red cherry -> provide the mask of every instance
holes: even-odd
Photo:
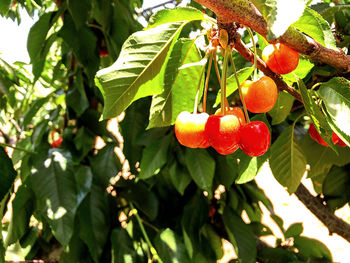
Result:
[[[242,86],[242,94],[246,104],[247,109],[251,112],[256,113],[263,113],[268,111],[272,109],[275,104],[277,99],[278,93],[277,87],[274,81],[270,78],[266,76],[262,76],[259,80],[253,82],[253,81],[248,80],[242,83],[241,88]]]
[[[205,128],[205,132],[207,136],[210,145],[219,153],[225,155],[230,154],[234,152],[238,149],[239,135],[240,122],[238,118],[234,115],[224,115],[226,116],[211,115],[208,119]]]
[[[291,72],[297,68],[299,60],[299,53],[285,45],[280,43],[276,44],[271,44],[265,47],[262,53],[262,59],[273,72],[279,74],[286,74]]]
[[[314,123],[310,124],[309,130],[309,134],[311,138],[320,144],[324,146],[329,146],[323,139],[318,132],[314,124],[312,124]]]
[[[258,121],[253,121],[245,125],[240,128],[240,137],[239,146],[243,152],[250,156],[259,156],[265,154],[268,149],[270,145],[270,134],[269,130],[267,126],[264,122]]]
[[[104,46],[100,48],[99,53],[100,58],[108,56],[109,54],[106,46]]]
[[[226,111],[226,115],[235,115],[239,120],[241,125],[244,125],[245,123],[245,117],[243,112],[241,108],[237,107],[231,107]],[[215,115],[221,115],[221,108],[219,108],[215,113]]]
[[[210,147],[205,133],[205,125],[209,116],[207,113],[192,114],[187,111],[182,111],[177,117],[175,123],[175,134],[179,142],[183,145],[192,148],[205,148]]]
[[[51,147],[54,148],[59,148],[61,146],[63,139],[61,136],[60,139],[59,137],[56,141],[55,139],[51,144]]]
[[[336,133],[333,133],[332,135],[332,139],[334,143],[335,144],[336,144],[341,147],[347,147],[347,146],[340,138]]]

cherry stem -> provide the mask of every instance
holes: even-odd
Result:
[[[242,102],[243,108],[247,123],[250,123],[250,121],[248,113],[245,102],[243,95],[241,86],[240,85],[238,77],[236,68],[234,62],[233,57],[231,52],[230,56],[232,67],[233,69],[236,82],[239,92],[240,97]]]
[[[212,63],[213,57],[213,53],[215,52],[211,51],[210,52],[209,63],[207,71],[206,79],[205,84],[204,94],[203,101],[203,112],[206,112],[206,108],[207,96],[208,86],[210,75]]]
[[[247,30],[249,34],[253,45],[254,59],[254,70],[253,81],[256,81],[257,79],[257,55],[256,44],[254,38],[254,36],[250,28],[248,27],[246,27],[246,31]]]
[[[231,51],[229,46],[227,49],[225,49],[222,73],[221,90],[221,115],[223,115],[223,117],[226,113],[226,91],[226,86],[227,74],[228,62]]]
[[[206,53],[206,55],[204,59],[206,60],[205,63],[202,67],[201,73],[200,74],[200,78],[198,82],[198,84],[195,100],[193,113],[196,114],[197,114],[197,108],[199,96],[200,86],[201,88],[202,79],[205,71],[206,63],[207,65],[207,60],[209,53]]]
[[[216,56],[216,49],[214,52],[214,64],[216,73],[220,87],[221,87],[221,80],[220,73],[218,67]],[[228,107],[229,105],[227,98],[225,98],[225,107]]]

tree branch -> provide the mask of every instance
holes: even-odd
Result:
[[[224,23],[229,23],[236,22],[247,26],[266,38],[266,35],[268,31],[268,27],[267,23],[261,14],[254,5],[247,0],[237,0],[233,1],[227,0],[193,0],[212,10],[216,14],[218,19]],[[290,27],[282,36],[273,42],[280,42],[286,45],[302,54],[309,56],[311,60],[317,61],[321,63],[325,63],[332,66],[342,72],[350,72],[350,56],[345,54],[342,50],[335,50],[324,47],[313,39],[305,35]]]
[[[312,195],[304,185],[300,184],[295,194],[304,205],[324,224],[328,229],[331,234],[335,233],[342,237],[350,243],[350,225],[336,216],[323,204],[321,200]]]

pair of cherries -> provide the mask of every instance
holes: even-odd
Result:
[[[328,147],[330,147],[329,146],[320,135],[317,130],[314,124],[312,123],[309,128],[309,133],[310,137],[321,145]],[[346,147],[347,145],[339,138],[337,134],[333,132],[332,136],[332,140],[334,144],[339,146],[342,147]]]
[[[182,145],[192,148],[206,148],[211,146],[220,154],[225,155],[233,153],[239,148],[249,156],[259,156],[265,153],[268,149],[270,145],[270,133],[265,123],[258,121],[253,121],[249,123],[245,122],[244,114],[240,108],[235,107],[229,109],[224,116],[219,110],[215,115],[210,116],[206,113],[192,114],[186,111],[179,114],[175,122],[175,133],[178,140]]]

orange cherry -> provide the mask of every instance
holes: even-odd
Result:
[[[244,125],[245,123],[245,117],[242,109],[238,107],[230,107],[230,108],[226,110],[226,115],[235,115],[239,120],[241,125]],[[221,108],[219,108],[215,113],[215,115],[221,115]]]
[[[205,133],[205,125],[209,116],[207,113],[192,114],[187,111],[182,111],[177,117],[175,123],[175,133],[176,137],[180,144],[192,148],[205,148],[210,147]]]
[[[278,93],[277,87],[274,81],[270,77],[264,76],[259,79],[260,80],[254,81],[247,80],[241,84],[242,94],[245,101],[246,106],[249,111],[255,113],[263,113],[268,111],[272,109],[275,104],[277,99]]]
[[[280,43],[276,43],[278,44],[273,44],[267,45],[264,49],[262,53],[262,59],[272,71],[278,74],[286,74],[291,72],[297,68],[299,60],[299,53],[285,45]]]

